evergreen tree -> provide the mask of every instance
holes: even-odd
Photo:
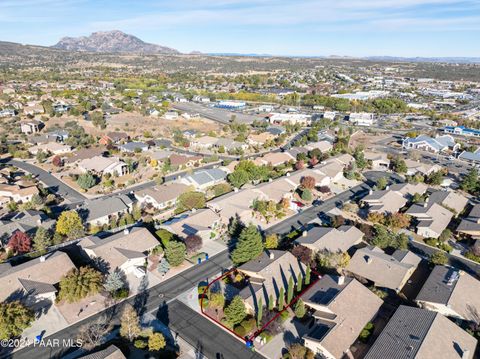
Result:
[[[233,251],[231,257],[235,265],[238,265],[249,261],[253,259],[258,257],[263,251],[263,244],[262,237],[260,233],[257,228],[253,225],[249,225],[248,227],[244,228],[240,234],[236,247]]]
[[[275,305],[274,299],[272,294],[270,294],[268,303],[268,307],[269,311],[272,311],[274,308],[274,303]]]
[[[471,194],[475,194],[479,189],[479,174],[477,169],[476,168],[472,168],[469,172],[464,178],[460,185],[461,189]]]
[[[241,297],[237,295],[232,300],[230,304],[226,307],[224,311],[226,319],[227,319],[228,323],[234,326],[242,322],[247,315],[245,306]]]
[[[292,301],[294,292],[294,283],[293,278],[291,275],[288,282],[287,297],[287,303],[289,303]]]
[[[162,258],[159,263],[157,268],[158,272],[164,275],[168,272],[170,268],[170,264],[169,263],[166,259],[167,258]]]
[[[257,326],[260,326],[260,324],[263,314],[263,303],[262,298],[259,298],[258,304],[257,319]]]
[[[300,299],[296,302],[295,311],[295,313],[296,317],[300,319],[304,317],[306,312],[306,310],[304,302]]]
[[[186,253],[186,247],[184,243],[175,241],[172,241],[167,244],[165,251],[165,255],[167,260],[172,267],[174,267],[178,266],[183,263]]]
[[[35,318],[34,312],[19,301],[13,301],[7,302],[0,303],[0,340],[7,340],[21,335],[25,329],[29,327]]]
[[[46,229],[42,227],[39,227],[36,232],[33,241],[33,247],[35,251],[45,251],[48,247],[52,245],[52,237],[50,232]]]
[[[97,179],[90,173],[84,173],[80,175],[77,180],[77,183],[82,189],[87,190],[92,187],[96,185]]]
[[[70,303],[72,303],[91,295],[98,293],[102,287],[102,274],[91,267],[86,266],[79,269],[73,269],[70,271],[61,279],[59,284],[60,288],[58,295],[58,300],[65,300]]]
[[[310,279],[311,275],[311,272],[310,265],[307,265],[305,277],[305,284],[307,287],[310,283],[311,277]]]
[[[297,278],[297,284],[296,289],[297,293],[300,293],[302,289],[302,276],[300,272],[299,271]]]
[[[284,289],[285,288],[281,287],[278,302],[278,310],[281,311],[283,310],[285,305],[284,303],[285,297]]]
[[[104,285],[105,290],[106,290],[111,293],[114,293],[121,289],[125,287],[125,284],[124,279],[122,274],[119,270],[115,270],[109,274],[106,279]]]

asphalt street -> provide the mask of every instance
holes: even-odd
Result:
[[[267,233],[276,233],[281,235],[285,235],[294,230],[303,229],[309,223],[320,218],[321,214],[331,210],[336,207],[340,207],[346,202],[352,200],[357,200],[366,196],[371,188],[368,184],[362,183],[319,204],[317,204],[273,226],[266,230]],[[363,174],[372,187],[380,177],[385,177],[389,178],[390,182],[399,182],[403,179],[394,173],[392,173],[377,171],[370,171]]]
[[[167,305],[169,309],[168,315],[160,316],[160,320],[169,325],[169,328],[175,332],[181,333],[181,337],[198,351],[210,359],[245,359],[264,358],[263,356],[246,348],[245,344],[230,334],[226,333],[223,329],[178,300],[176,300]]]
[[[123,306],[127,303],[142,309],[145,313],[153,311],[164,318],[166,314],[172,322],[180,323],[181,318],[177,318],[175,311],[170,308],[170,301],[182,293],[195,286],[200,282],[212,278],[231,266],[228,251],[225,250],[210,259],[183,272],[127,300],[83,320],[45,338],[45,342],[50,339],[67,340],[77,338],[79,332],[84,325],[94,323],[103,316],[112,315],[112,325],[118,325]],[[59,358],[66,354],[70,348],[56,347],[29,346],[13,353],[1,351],[0,358],[38,359]],[[219,353],[226,353],[223,358],[228,358],[232,348],[231,338],[235,339],[230,334],[220,330],[215,336],[218,342],[210,350],[214,349]],[[198,327],[204,326],[209,330],[213,324],[199,314],[194,318],[193,313],[189,314]],[[200,331],[196,333],[199,341],[208,340],[205,336],[209,333]],[[183,331],[179,334],[183,339]],[[190,335],[196,332],[189,332]]]
[[[36,176],[37,176],[38,180],[45,184],[45,185],[52,193],[57,193],[63,197],[71,202],[78,202],[83,201],[87,198],[83,194],[70,187],[46,171],[36,166],[19,160],[9,159],[3,163],[5,163],[19,168]]]

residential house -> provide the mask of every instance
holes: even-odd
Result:
[[[325,275],[314,284],[302,295],[302,299],[307,307],[314,310],[313,316],[315,320],[312,330],[303,337],[304,345],[322,358],[337,359],[352,355],[349,349],[356,340],[365,326],[376,316],[383,302],[379,297],[353,278],[339,276]]]
[[[95,352],[90,354],[85,355],[80,357],[82,359],[125,359],[127,358],[122,352],[119,348],[112,344],[110,345],[104,349]]]
[[[42,105],[40,104],[31,104],[29,105],[24,107],[23,110],[23,114],[29,116],[33,116],[44,113],[44,109]]]
[[[180,195],[190,190],[190,186],[180,183],[173,183],[169,184],[147,188],[135,192],[135,197],[138,201],[141,206],[143,207],[151,205],[156,209],[161,210],[175,206],[177,200]]]
[[[468,128],[464,126],[454,126],[456,127],[450,126],[445,126],[444,128],[444,132],[446,133],[463,136],[468,136],[479,137],[480,135],[480,130],[471,128]]]
[[[307,144],[305,147],[306,148],[310,151],[314,149],[318,149],[319,150],[323,153],[327,153],[331,151],[333,149],[333,145],[331,142],[324,140],[320,141],[319,141],[312,143]]]
[[[62,155],[68,153],[72,151],[72,147],[70,146],[55,142],[48,142],[48,143],[36,145],[29,148],[28,150],[31,154],[35,155],[39,153],[39,152],[43,152],[50,153],[54,155]]]
[[[66,253],[60,251],[56,251],[12,267],[11,261],[0,265],[0,279],[2,283],[0,287],[0,301],[11,300],[21,300],[28,305],[33,305],[36,303],[41,302],[48,301],[55,302],[57,290],[55,286],[60,282],[61,278],[71,270],[76,268]]]
[[[237,190],[207,202],[206,206],[220,215],[224,224],[227,224],[230,218],[238,216],[242,222],[247,223],[251,222],[253,218],[252,217],[253,212],[251,208],[253,203],[257,199],[267,199],[264,194],[253,189],[245,189],[240,191]]]
[[[300,262],[300,260],[287,251],[275,250],[265,251],[258,257],[238,267],[237,270],[248,277],[248,285],[241,290],[239,294],[243,300],[248,311],[255,314],[260,298],[264,306],[268,304],[271,296],[276,303],[278,301],[280,290],[283,286],[285,295],[287,292],[289,279],[292,278],[295,285],[299,274],[303,277],[305,273],[305,265]]]
[[[408,149],[413,149],[437,153],[451,151],[455,152],[460,148],[460,144],[455,143],[453,136],[449,135],[438,136],[434,138],[426,135],[421,135],[415,138],[405,138],[402,144],[403,148]]]
[[[210,209],[202,209],[193,211],[189,216],[182,216],[178,218],[174,218],[163,223],[161,227],[176,235],[181,238],[185,238],[191,235],[198,235],[205,241],[215,238],[222,225],[222,221],[219,214]]]
[[[414,301],[422,308],[434,311],[446,316],[477,324],[480,320],[479,316],[480,310],[480,296],[477,295],[480,293],[480,281],[469,274],[455,268],[437,265],[430,274]]]
[[[203,137],[195,138],[191,138],[190,143],[190,147],[197,150],[204,150],[213,148],[217,143],[218,142],[218,138],[210,136],[201,136]]]
[[[105,174],[109,174],[113,176],[122,176],[128,173],[128,167],[126,163],[116,157],[111,157],[95,156],[95,157],[82,160],[78,164],[78,168],[83,172],[91,172],[97,174],[101,176]]]
[[[268,143],[274,140],[276,136],[268,132],[263,132],[259,134],[250,134],[248,137],[246,142],[250,145],[255,146],[262,146],[266,143]]]
[[[199,156],[191,156],[181,155],[174,153],[169,157],[170,163],[170,165],[176,168],[184,166],[185,167],[194,167],[195,165],[199,165],[203,159],[203,157]]]
[[[57,142],[63,142],[67,139],[69,138],[69,132],[66,130],[60,129],[56,129],[58,130],[54,130],[47,133],[48,138],[52,139]]]
[[[286,152],[271,152],[266,154],[261,157],[257,157],[253,162],[257,165],[259,166],[264,165],[270,165],[274,167],[282,165],[287,163],[291,161],[295,161],[295,159],[290,153]]]
[[[0,118],[8,117],[12,117],[16,115],[16,111],[13,109],[4,109],[0,110]]]
[[[417,234],[427,238],[438,238],[445,229],[446,229],[452,218],[454,216],[452,212],[438,203],[431,202],[427,199],[424,203],[413,204],[406,212],[406,214],[417,219],[416,228]]]
[[[31,237],[34,236],[38,227],[42,227],[46,229],[51,229],[54,225],[56,221],[50,218],[43,212],[32,210],[24,210],[24,211],[13,213],[0,218],[0,246],[5,245],[13,234],[18,231],[25,233]]]
[[[358,126],[372,126],[374,123],[374,114],[372,113],[368,113],[363,112],[359,113],[351,113],[349,116],[349,122]]]
[[[386,153],[364,152],[364,156],[371,166],[372,170],[384,171],[388,169],[390,165],[390,161]]]
[[[472,239],[480,239],[480,204],[475,204],[469,213],[469,215],[462,219],[459,225],[456,230],[461,234],[467,235],[472,237]]]
[[[85,223],[91,226],[100,226],[109,224],[113,217],[119,218],[120,216],[129,212],[133,206],[133,201],[126,195],[116,195],[118,196],[106,197],[102,197],[85,201],[77,210]]]
[[[401,305],[382,331],[366,355],[365,359],[405,358],[428,359],[445,358],[454,359],[473,359],[477,343],[476,339],[444,316],[438,313],[423,309]]]
[[[414,161],[406,158],[405,163],[407,167],[407,172],[406,174],[410,176],[414,175],[418,173],[422,175],[429,175],[432,173],[440,171],[443,169],[441,166],[434,164],[425,164],[418,161]]]
[[[266,132],[267,132],[275,136],[279,136],[285,133],[286,133],[286,129],[284,127],[280,126],[270,126],[266,128]]]
[[[129,143],[122,144],[118,146],[121,152],[133,153],[136,152],[143,152],[148,151],[149,147],[149,145],[145,143],[141,142],[127,142]]]
[[[124,132],[109,132],[101,137],[99,141],[100,144],[102,145],[117,144],[128,141],[130,138],[128,134]]]
[[[344,271],[347,273],[351,273],[362,282],[371,282],[377,287],[384,288],[399,292],[416,269],[422,259],[411,252],[398,250],[392,255],[388,255],[376,247],[370,246],[364,248],[358,249],[352,257],[348,265]]]
[[[424,183],[412,184],[403,183],[401,184],[395,184],[386,188],[385,190],[370,191],[369,195],[363,198],[360,203],[368,206],[368,211],[385,214],[391,214],[396,213],[407,204],[408,200],[416,193],[421,194],[425,193],[428,187]]]
[[[174,111],[168,111],[162,116],[167,120],[174,120],[178,118],[179,116],[178,112]]]
[[[347,225],[344,225],[337,228],[319,227],[314,227],[307,231],[303,232],[302,236],[295,240],[296,244],[301,245],[310,249],[314,252],[321,251],[328,251],[333,253],[338,252],[346,252],[355,245],[363,242],[364,233],[355,227]]]
[[[215,144],[216,149],[217,148],[224,148],[227,152],[240,150],[244,151],[248,149],[249,145],[245,143],[236,141],[226,138],[219,138]]]
[[[25,203],[31,201],[33,196],[40,194],[36,186],[22,187],[18,185],[14,184],[0,184],[0,198],[5,197],[11,201]]]
[[[107,150],[106,149],[105,147],[89,147],[91,148],[87,148],[79,149],[72,153],[72,155],[66,158],[64,162],[71,164],[87,159],[91,159],[97,156],[103,156]]]
[[[195,189],[203,191],[210,187],[220,183],[224,182],[227,175],[225,171],[215,168],[211,168],[213,169],[208,169],[196,171],[192,175],[188,175],[180,179],[180,182],[188,186],[194,186]]]
[[[44,123],[42,121],[38,120],[28,120],[26,121],[22,121],[20,124],[21,132],[26,134],[30,134],[39,132],[44,127]]]
[[[134,272],[136,267],[144,267],[147,259],[148,253],[160,243],[157,240],[146,228],[140,227],[134,227],[122,231],[105,238],[100,238],[96,236],[90,236],[81,240],[78,244],[85,253],[92,259],[100,258],[107,264],[110,272],[118,268],[126,274]]]

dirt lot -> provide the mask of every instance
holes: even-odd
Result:
[[[107,121],[107,127],[104,131],[95,127],[91,121],[86,121],[80,116],[72,116],[52,117],[46,124],[47,129],[54,127],[56,125],[63,127],[66,122],[71,121],[77,121],[85,130],[88,133],[95,136],[100,136],[106,132],[115,131],[125,131],[132,137],[142,135],[146,131],[151,132],[154,137],[171,137],[172,133],[174,129],[184,130],[191,129],[206,133],[213,131],[219,134],[222,132],[222,126],[210,120],[199,118],[187,120],[181,117],[174,120],[166,120],[160,117],[144,116],[138,113],[132,113],[127,112],[112,116]]]
[[[392,135],[379,133],[378,134],[374,134],[366,133],[362,131],[360,131],[351,136],[351,138],[349,144],[350,147],[354,148],[360,145],[364,147],[362,148],[368,149],[372,149],[373,145],[374,144],[391,136]]]
[[[200,118],[187,120],[180,117],[174,120],[166,120],[158,117],[144,116],[137,113],[123,113],[113,116],[107,120],[107,129],[110,131],[114,131],[118,130],[128,132],[131,136],[141,135],[146,131],[150,131],[154,137],[170,137],[174,129],[184,130],[191,129],[206,133],[210,131],[221,132],[222,126],[212,121]]]

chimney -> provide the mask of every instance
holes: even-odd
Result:
[[[373,190],[371,188],[369,191],[369,195],[372,195],[373,194]]]
[[[388,184],[385,189],[388,190],[390,189],[390,186]]]
[[[46,259],[45,256],[41,255],[43,256],[40,256],[40,262],[45,262]]]
[[[288,178],[290,175],[290,173],[288,171],[286,175]]]
[[[42,220],[40,217],[39,219],[37,219],[36,223],[38,223],[36,224],[40,226],[42,224]]]
[[[345,277],[343,276],[339,276],[337,281],[338,285],[343,285],[345,282]]]
[[[270,182],[273,182],[272,178],[270,178],[269,177],[268,182],[272,183]]]
[[[234,190],[235,194],[236,193],[238,192],[238,188],[235,187]]]
[[[372,263],[372,258],[369,256],[365,256],[366,261],[368,264]]]
[[[270,252],[269,254],[269,258],[272,260],[274,260],[275,256],[273,252]]]
[[[128,235],[130,232],[129,228],[125,228],[123,231],[124,235]]]
[[[307,237],[308,233],[307,231],[303,231],[302,233],[302,237]]]
[[[462,359],[469,359],[470,357],[470,351],[467,349],[463,350],[462,351]]]

